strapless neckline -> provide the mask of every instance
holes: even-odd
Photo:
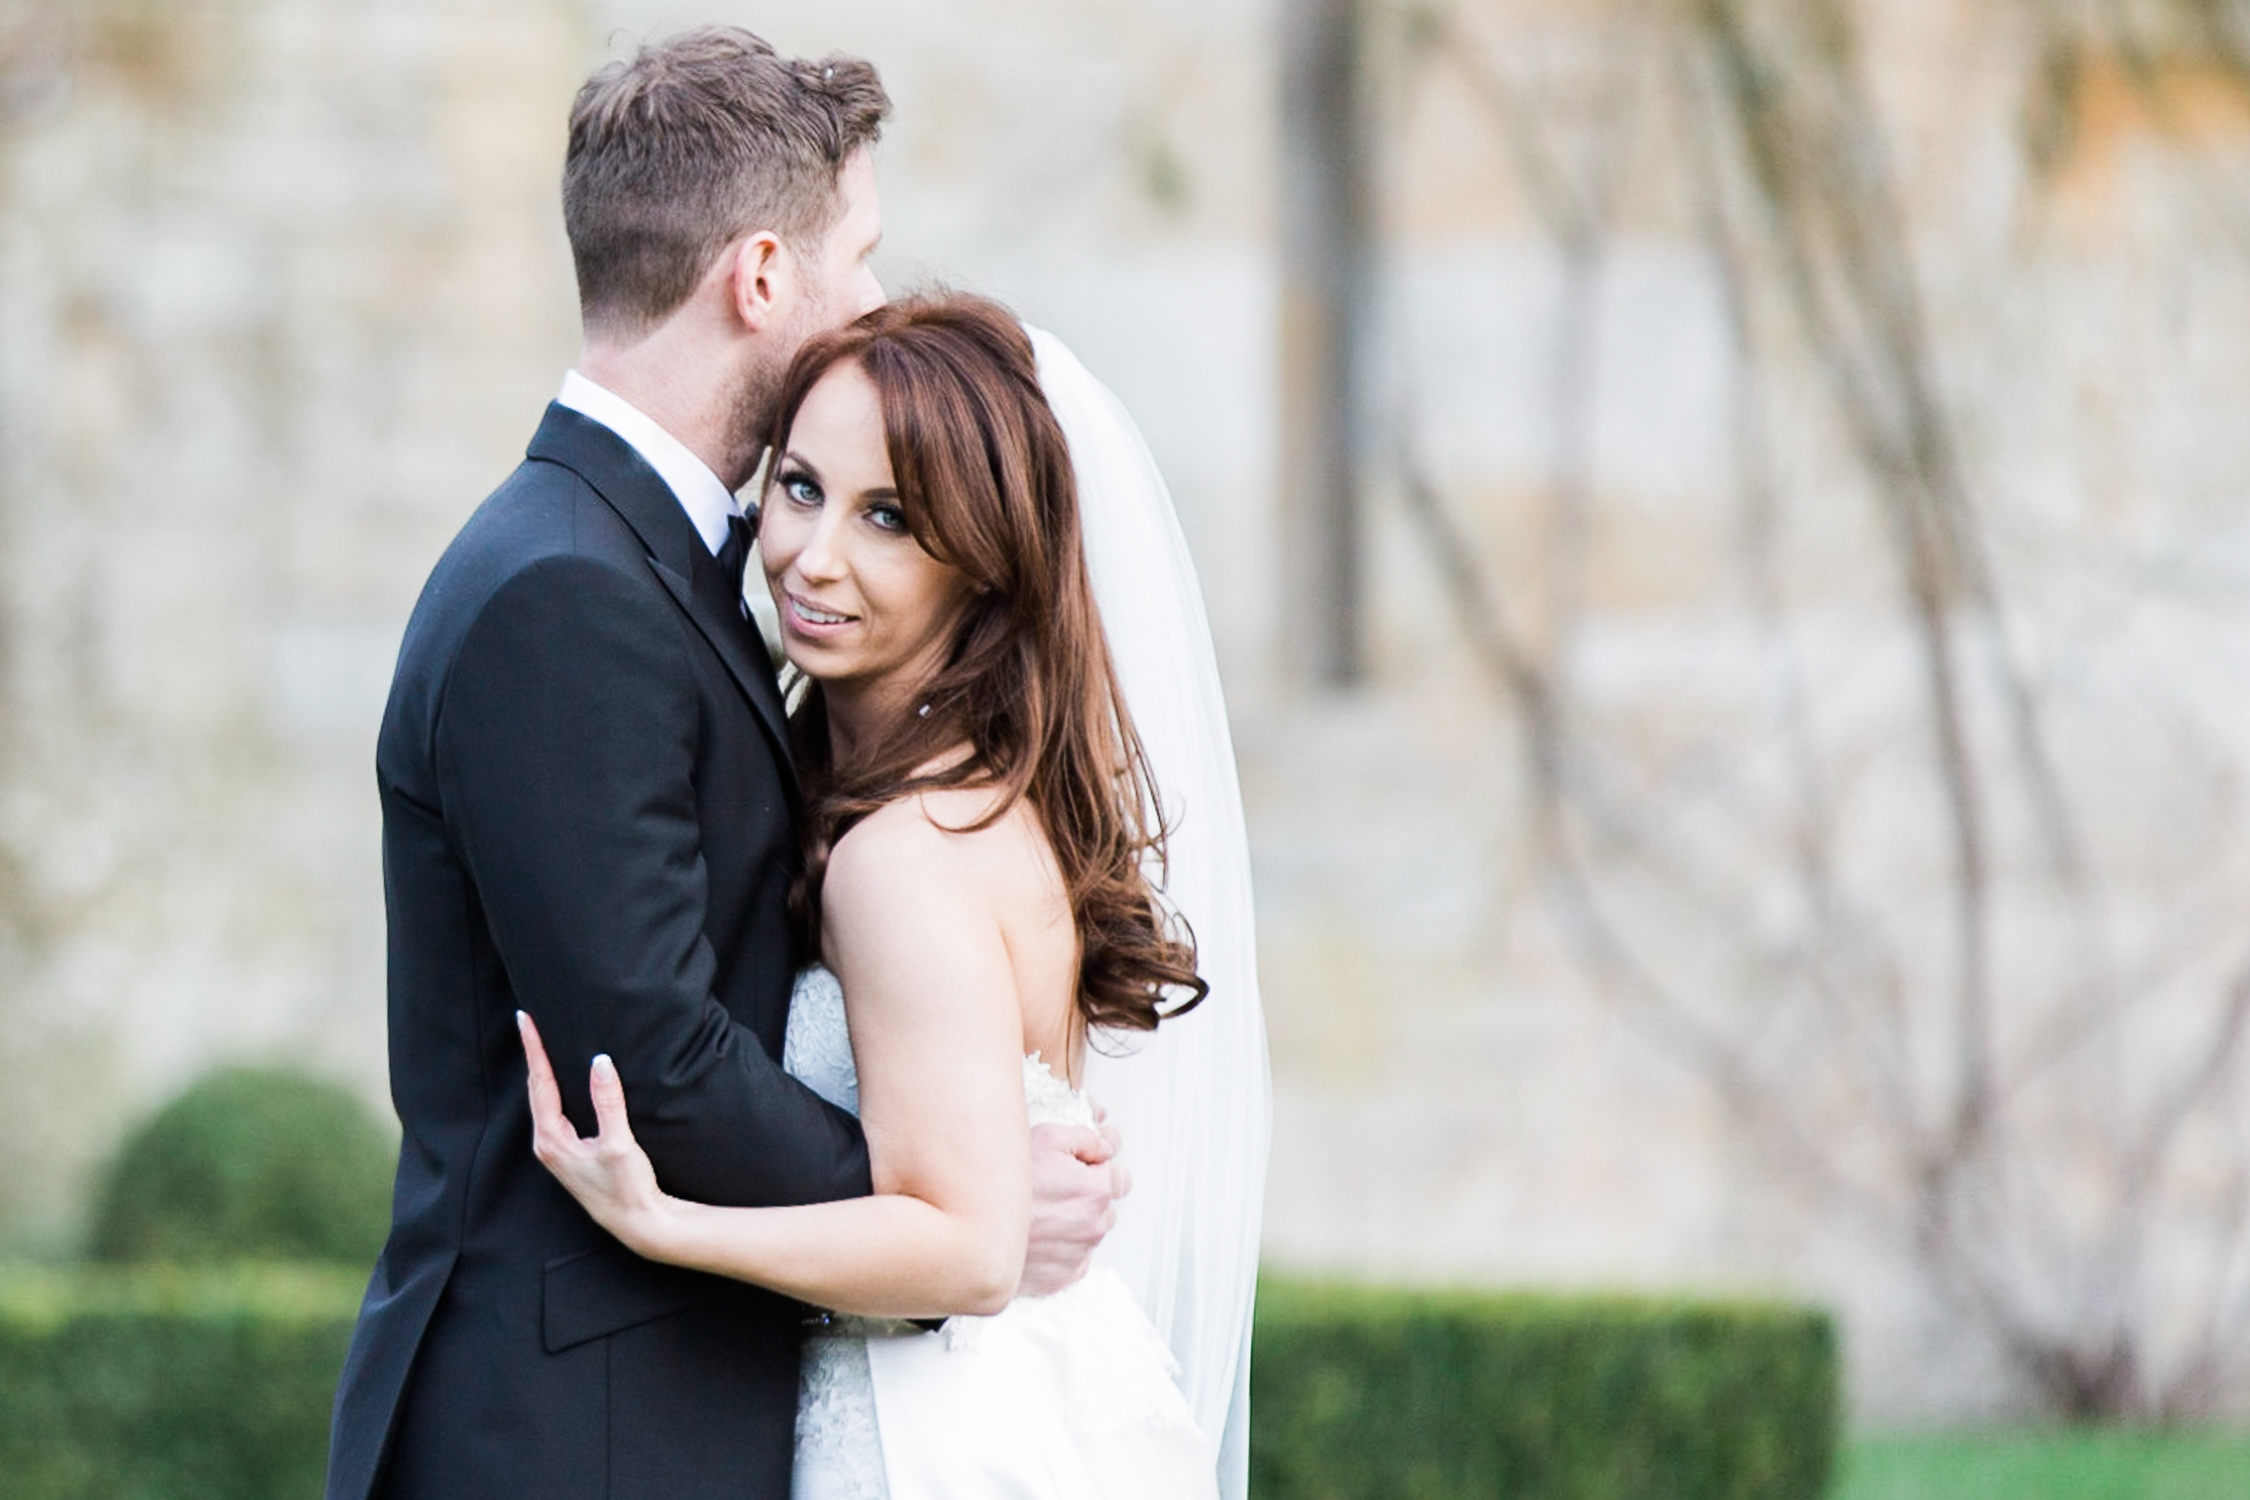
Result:
[[[859,1090],[841,986],[833,972],[818,964],[802,971],[796,982],[785,1035],[784,1068],[829,1102],[856,1115],[859,1109]],[[1095,1115],[1091,1099],[1054,1070],[1038,1050],[1023,1059],[1023,1079],[1028,1120],[1031,1125],[1052,1124],[1094,1127]]]

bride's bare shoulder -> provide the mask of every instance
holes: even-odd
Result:
[[[989,788],[936,789],[888,804],[857,823],[832,849],[823,885],[825,901],[868,899],[885,892],[894,901],[901,892],[944,902],[966,897],[1011,899],[1048,882],[1053,868],[1051,853],[1032,807],[1021,799],[994,818],[1002,794]]]

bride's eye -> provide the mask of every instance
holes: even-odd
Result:
[[[870,506],[867,512],[870,521],[881,530],[901,534],[907,533],[908,527],[901,509],[895,504],[878,503]]]
[[[818,483],[808,474],[801,470],[786,469],[776,477],[775,486],[792,501],[801,506],[817,507],[824,497]]]

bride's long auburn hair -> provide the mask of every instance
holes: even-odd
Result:
[[[1034,349],[1017,320],[996,302],[965,294],[935,294],[894,301],[805,344],[785,373],[768,448],[777,468],[806,395],[830,369],[855,364],[878,390],[899,505],[913,539],[973,585],[944,663],[919,695],[926,707],[887,727],[848,772],[835,766],[822,684],[810,680],[791,720],[793,749],[808,796],[805,869],[792,898],[809,953],[819,952],[821,890],[831,849],[858,822],[884,805],[938,788],[989,787],[1000,793],[992,810],[970,828],[988,827],[1021,801],[1033,807],[1059,864],[1080,941],[1077,1010],[1088,1026],[1147,1031],[1204,999],[1192,932],[1160,906],[1146,869],[1163,861],[1164,833],[1155,786],[1118,686],[1083,555],[1076,486],[1067,443],[1039,385]],[[969,755],[940,761],[965,742]]]

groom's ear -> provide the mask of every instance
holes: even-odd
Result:
[[[728,262],[728,285],[735,314],[749,332],[762,332],[774,322],[791,289],[787,284],[792,272],[785,246],[776,234],[763,230],[735,244]]]

